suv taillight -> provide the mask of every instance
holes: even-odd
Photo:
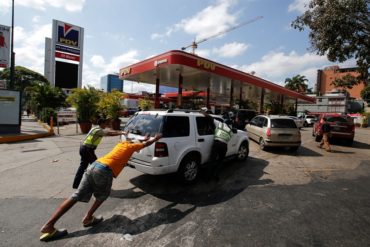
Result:
[[[168,155],[168,151],[167,144],[162,142],[157,142],[155,143],[154,152],[154,156],[157,157],[167,157]]]
[[[267,128],[266,136],[269,137],[271,137],[271,129],[269,128]]]

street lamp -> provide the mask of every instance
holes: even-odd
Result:
[[[11,36],[11,60],[10,77],[10,89],[14,89],[14,64],[15,66],[14,58],[15,60],[14,51],[14,0],[12,0],[12,18],[11,31],[12,29]]]

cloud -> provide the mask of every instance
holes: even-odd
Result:
[[[85,1],[86,0],[22,0],[20,1],[15,1],[15,5],[17,6],[21,6],[25,7],[32,8],[44,11],[49,7],[59,8],[63,8],[68,11],[72,12],[81,11],[83,8]],[[1,0],[0,3],[0,12],[5,13],[9,12],[11,7],[11,0]]]
[[[84,86],[88,85],[100,88],[100,78],[105,75],[110,74],[118,73],[120,68],[121,68],[139,61],[138,56],[139,54],[137,50],[130,50],[127,52],[121,54],[110,59],[111,60],[107,63],[103,56],[99,55],[93,55],[89,60],[90,64],[84,62],[83,69],[83,78],[82,85]]]
[[[213,49],[213,53],[221,57],[229,57],[227,58],[238,56],[245,52],[248,48],[249,46],[248,44],[234,42],[225,44],[220,48],[215,48]]]
[[[23,27],[16,26],[14,33],[14,41],[15,63],[17,65],[21,65],[36,71],[43,74],[44,68],[44,51],[45,37],[51,36],[52,28],[51,24],[45,25],[34,25],[32,29],[26,32]]]
[[[308,5],[310,1],[311,0],[294,0],[294,2],[289,5],[288,8],[288,12],[292,12],[296,11],[300,13],[304,13],[307,9],[308,11]]]
[[[219,0],[215,5],[211,5],[200,11],[190,18],[184,19],[177,23],[167,28],[166,32],[161,34],[159,33],[154,33],[151,35],[151,39],[158,39],[163,41],[164,38],[171,36],[172,33],[178,31],[183,31],[188,34],[195,36],[197,40],[203,39],[219,33],[226,30],[231,27],[236,25],[236,13],[230,13],[231,7],[238,1],[232,0]],[[221,37],[222,35],[218,36]]]
[[[311,86],[316,82],[316,78],[317,70],[322,68],[330,64],[325,56],[321,56],[309,53],[307,53],[300,55],[293,51],[287,54],[283,52],[279,52],[271,51],[262,57],[260,61],[253,63],[249,65],[235,66],[236,68],[249,73],[253,71],[256,72],[256,76],[263,78],[282,85],[284,84],[285,78],[292,77],[298,74],[305,76],[308,79]]]

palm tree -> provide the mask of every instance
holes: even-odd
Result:
[[[305,93],[307,91],[308,85],[305,83],[309,80],[304,77],[306,76],[297,75],[291,78],[286,78],[285,81],[285,88],[301,93]]]

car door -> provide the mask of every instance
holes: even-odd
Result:
[[[208,161],[210,157],[212,145],[213,145],[214,137],[215,126],[213,118],[206,116],[197,116],[195,117],[196,127],[196,145],[199,150],[200,150],[202,158],[201,162],[202,164]]]
[[[258,131],[257,124],[259,120],[260,117],[256,117],[252,119],[248,125],[247,123],[247,130],[250,138],[254,140],[258,141],[259,137],[258,136]]]

